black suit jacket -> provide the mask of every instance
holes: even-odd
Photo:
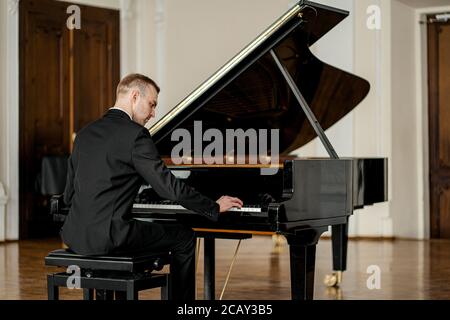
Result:
[[[183,206],[205,216],[214,221],[218,220],[219,206],[215,201],[205,197],[173,176],[160,157],[147,129],[131,120],[125,112],[112,108],[103,117],[84,128],[77,134],[72,154],[68,162],[68,173],[64,199],[71,209],[61,231],[61,235],[66,245],[79,254],[94,255],[108,254],[118,248],[125,249],[129,246],[138,247],[140,243],[145,243],[145,237],[159,238],[154,234],[149,234],[143,223],[129,218],[133,202],[141,185],[145,183],[150,184],[161,197],[178,202]]]

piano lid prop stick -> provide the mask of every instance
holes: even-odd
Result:
[[[242,239],[240,239],[237,245],[232,261],[229,268],[225,282],[219,300],[222,300],[225,290],[227,286],[232,269],[237,256]]]
[[[290,87],[299,103],[310,123],[324,146],[331,159],[339,159],[339,158],[331,143],[317,120],[297,86],[289,73],[284,67],[276,54],[273,49],[269,51],[281,73]]]
[[[196,256],[196,271],[197,273],[198,266],[198,262],[200,253],[201,243],[201,238],[199,238],[197,239],[196,248],[197,253]]]
[[[196,245],[196,252],[195,269],[195,274],[197,274],[198,267],[198,263],[200,254],[201,242],[201,238],[197,238]],[[197,284],[195,287],[195,296],[197,299]]]

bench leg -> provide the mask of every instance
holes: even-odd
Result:
[[[166,284],[161,287],[161,300],[172,300],[171,286],[170,275],[171,274],[167,274],[165,279],[166,279],[165,283]]]
[[[114,291],[110,290],[106,290],[100,289],[101,290],[96,290],[96,300],[113,300],[113,297]]]
[[[93,300],[94,298],[94,289],[83,289],[83,300]]]
[[[127,287],[126,294],[127,300],[138,300],[138,292],[135,287],[134,281],[128,281],[127,283]]]
[[[59,300],[59,287],[54,285],[54,280],[53,275],[47,275],[47,282],[48,296],[48,300]]]

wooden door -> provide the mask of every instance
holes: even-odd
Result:
[[[431,236],[434,238],[443,238],[450,239],[450,22],[445,23],[433,23],[428,25],[429,91],[429,136],[430,168]]]
[[[48,213],[48,196],[42,196],[36,188],[36,180],[41,168],[41,162],[44,156],[69,155],[71,150],[72,134],[87,123],[100,117],[112,104],[115,98],[115,87],[119,80],[119,11],[89,7],[79,5],[81,12],[81,30],[69,30],[66,25],[69,15],[66,11],[71,3],[49,0],[21,0],[19,9],[20,49],[20,120],[19,129],[20,145],[19,149],[20,237],[25,238],[55,235],[58,230]]]
[[[82,10],[82,28],[73,33],[74,49],[74,95],[73,99],[74,107],[73,132],[76,133],[88,123],[102,115],[105,111],[113,106],[115,101],[115,90],[120,78],[119,58],[120,54],[119,39],[119,15],[117,11],[92,8],[89,10]]]

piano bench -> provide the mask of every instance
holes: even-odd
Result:
[[[83,296],[84,300],[94,300],[94,289],[97,300],[138,300],[138,291],[161,287],[161,300],[170,300],[171,296],[170,279],[170,274],[166,273],[151,273],[155,270],[160,271],[166,264],[170,264],[170,253],[165,253],[130,256],[86,256],[77,254],[67,249],[59,249],[49,253],[45,258],[45,264],[48,266],[67,267],[67,272],[60,272],[47,275],[48,300],[59,300],[59,287],[70,287],[83,289]]]

